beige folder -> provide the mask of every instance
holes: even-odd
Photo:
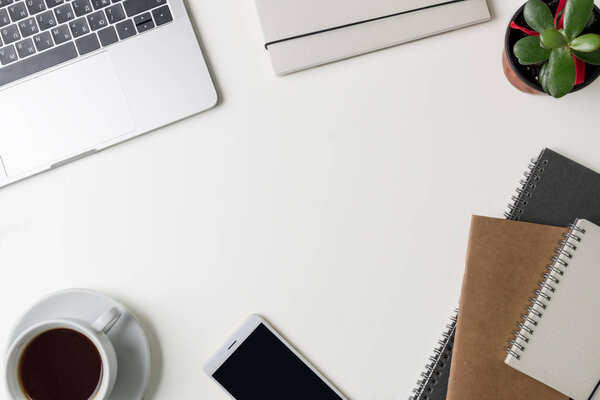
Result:
[[[275,72],[280,75],[376,50],[489,20],[490,15],[486,0],[287,0],[256,0],[265,39],[265,45],[270,55]]]

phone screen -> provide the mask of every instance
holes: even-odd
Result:
[[[334,391],[263,324],[260,324],[247,338],[215,372],[213,376],[236,400],[279,400],[283,399],[304,400],[343,400]]]

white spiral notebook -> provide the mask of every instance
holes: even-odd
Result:
[[[600,394],[600,310],[600,227],[586,220],[580,219],[573,225],[553,257],[548,269],[530,301],[527,314],[524,314],[509,348],[505,362],[510,366],[528,375],[570,397],[574,400],[600,400]]]

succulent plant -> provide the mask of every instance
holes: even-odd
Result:
[[[560,15],[554,18],[550,9],[547,4],[540,0],[528,0],[524,9],[524,18],[528,25],[540,35],[538,36],[528,36],[518,41],[514,46],[513,51],[520,64],[524,65],[543,64],[539,73],[539,82],[545,92],[554,97],[559,98],[571,92],[576,82],[576,66],[574,56],[587,63],[600,66],[600,35],[590,33],[581,35],[585,28],[590,26],[594,21],[594,0],[567,0],[564,15]],[[561,17],[563,18],[563,29],[557,28]]]

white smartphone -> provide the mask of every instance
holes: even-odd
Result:
[[[348,400],[345,396],[338,390],[320,373],[312,366],[259,315],[252,314],[204,366],[204,371],[211,377],[235,400]]]

